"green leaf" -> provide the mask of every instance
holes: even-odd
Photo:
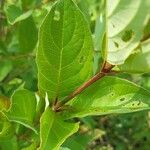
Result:
[[[104,1],[102,4],[102,8],[103,8],[100,13],[100,14],[97,19],[95,24],[94,39],[94,45],[95,51],[103,51],[103,45],[102,47],[103,43],[104,37],[106,33],[106,14],[105,9],[106,5]]]
[[[24,90],[18,90],[12,95],[11,100],[11,104],[10,108],[6,114],[9,120],[15,122],[19,123],[31,129],[36,132],[36,131],[33,124],[34,119],[36,112],[36,99],[35,94],[27,90],[23,89]]]
[[[150,108],[150,93],[142,88],[126,80],[114,77],[104,77],[104,78],[98,81],[92,85],[83,92],[72,101],[70,105],[71,105],[70,113],[68,112],[65,113],[66,117],[70,118],[75,117],[82,117],[90,115],[102,115],[114,113],[127,113],[139,111],[144,110],[149,110]]]
[[[51,10],[46,17],[40,29],[39,40],[39,45],[37,55],[37,59],[39,84],[39,88],[43,95],[47,92],[50,100],[55,98],[59,98],[65,96],[71,92],[85,81],[91,75],[92,71],[92,53],[93,47],[91,35],[88,25],[83,15],[80,11],[78,7],[76,6],[72,0],[60,0],[53,6]]]
[[[134,53],[127,59],[123,65],[119,66],[120,71],[131,73],[149,73],[150,71],[150,40],[148,40],[144,42],[140,45],[142,46],[136,50],[135,53]]]
[[[40,128],[40,132],[41,142],[40,149],[45,150],[50,150],[48,149],[55,150],[59,150],[60,147],[65,140],[74,133],[77,132],[78,128],[79,128],[79,124],[77,123],[69,123],[62,120],[63,118],[52,111],[51,112],[50,108],[47,108],[45,112],[43,114],[41,118]]]
[[[97,18],[95,26],[94,39],[94,51],[95,49],[94,58],[94,73],[99,72],[99,71],[103,66],[104,61],[106,58],[107,51],[106,48],[106,43],[107,45],[106,40],[106,13],[105,11],[106,3],[105,1],[101,1],[101,10],[100,14]]]
[[[31,9],[32,5],[33,6],[36,1],[37,0],[21,0],[22,4],[22,7],[26,10],[27,9]]]
[[[31,52],[32,52],[36,45],[37,41],[37,29],[34,21],[32,17],[28,17],[27,19],[21,21],[19,25],[19,34],[18,39],[19,37],[19,42],[20,52],[24,53]]]
[[[0,53],[1,55],[6,53],[6,46],[4,41],[3,40],[2,42],[0,38]]]
[[[2,141],[7,140],[12,138],[14,134],[14,129],[13,125],[9,122],[5,115],[1,112],[0,113],[0,141]]]
[[[86,146],[87,148],[88,143],[92,141],[92,136],[90,135],[85,134],[87,135],[77,135],[72,137],[65,141],[67,142],[63,143],[65,144],[63,145],[71,150],[85,150]]]
[[[8,21],[11,25],[15,24],[15,23],[25,19],[29,17],[32,13],[32,10],[30,10],[26,12],[23,13],[21,9],[14,4],[6,6],[5,11]]]
[[[90,18],[89,7],[90,6],[86,0],[84,1],[81,0],[76,2],[78,6],[86,18],[88,22],[90,22]]]
[[[0,62],[0,81],[2,81],[8,74],[12,69],[12,65],[11,61],[7,60]]]
[[[0,149],[3,150],[19,150],[17,141],[16,137],[11,138],[13,139],[8,139],[4,141],[0,141]]]
[[[144,34],[142,40],[148,39],[150,36],[150,16],[146,23],[144,29]]]
[[[60,150],[72,150],[66,147],[61,147]]]
[[[20,149],[23,150],[33,150],[37,149],[37,147],[36,142],[33,142],[32,144],[27,147]]]
[[[41,98],[37,95],[36,96],[38,101],[36,109],[36,118],[35,119],[39,121],[41,116],[45,110],[46,104],[45,99]]]
[[[3,96],[0,95],[0,111],[7,110],[8,110],[10,105],[10,101],[7,97]]]
[[[126,59],[139,44],[141,39],[143,35],[143,31],[145,23],[146,20],[149,14],[150,6],[150,1],[148,0],[134,0],[130,1],[124,0],[108,0],[107,11],[107,23],[108,33],[107,31],[108,38],[107,36],[108,42],[108,50],[107,61],[112,64],[116,65],[121,64],[123,64]]]
[[[9,139],[13,136],[14,132],[13,134],[14,127],[13,129],[11,123],[7,121],[8,122],[3,122],[3,126],[1,131],[0,134],[0,140],[4,140]]]

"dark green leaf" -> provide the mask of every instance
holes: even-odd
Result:
[[[38,0],[21,0],[23,9],[27,9],[32,8],[30,7],[34,5],[33,4]]]
[[[28,12],[23,13],[21,9],[14,4],[6,6],[5,10],[7,18],[9,23],[13,25],[14,24],[17,22],[18,22],[27,18],[32,14],[32,10],[26,11]]]
[[[36,26],[32,17],[28,17],[27,19],[21,21],[19,25],[19,38],[18,36],[19,40],[20,52],[26,53],[27,52],[32,52],[35,47],[35,46],[37,42],[37,30]]]
[[[2,62],[0,62],[0,81],[2,81],[8,74],[12,69],[12,64],[10,60],[6,60]]]
[[[3,150],[19,150],[16,137],[11,138],[13,139],[8,139],[4,141],[0,141],[0,149]]]

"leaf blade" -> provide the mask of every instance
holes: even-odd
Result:
[[[23,89],[24,90],[19,90],[15,91],[15,92],[12,96],[11,101],[11,105],[9,111],[5,113],[9,120],[15,122],[19,123],[31,129],[37,133],[36,129],[35,129],[33,124],[36,111],[36,99],[35,94],[27,90]]]
[[[7,18],[8,22],[12,25],[18,22],[27,18],[32,14],[32,10],[30,10],[26,12],[23,13],[21,9],[14,4],[10,4],[12,5],[5,6],[5,11]]]
[[[79,9],[72,0],[65,1],[61,0],[53,6],[51,10],[48,14],[43,23],[40,30],[39,39],[39,46],[37,54],[37,62],[39,73],[38,78],[39,76],[39,87],[40,91],[44,94],[47,92],[50,99],[53,99],[57,97],[61,97],[65,96],[71,92],[77,87],[85,81],[90,75],[92,71],[92,53],[93,47],[91,35],[87,23]]]
[[[58,116],[48,108],[47,108],[45,112],[43,114],[41,118],[40,134],[41,138],[41,142],[40,149],[47,150],[50,148],[53,150],[58,150],[63,142],[70,136],[74,133],[77,132],[79,125],[78,123],[69,123],[65,122]]]
[[[131,54],[127,60],[126,60],[124,64],[119,66],[120,71],[126,72],[129,73],[149,73],[150,71],[150,58],[149,60],[150,56],[150,40],[148,40],[146,41],[142,43],[141,42],[141,47],[136,50],[135,53]]]
[[[146,20],[149,15],[149,11],[150,5],[149,1],[145,0],[145,1],[140,0],[138,1],[134,0],[129,2],[125,0],[121,0],[123,1],[113,1],[114,4],[111,4],[111,1],[108,1],[108,6],[111,5],[115,6],[114,7],[113,11],[108,12],[107,18],[108,30],[108,38],[107,36],[108,42],[108,52],[107,61],[112,64],[117,65],[123,64],[124,62],[137,46],[138,46],[143,35],[144,25]]]
[[[19,27],[19,31],[18,36],[19,44],[20,52],[23,53],[28,53],[33,51],[35,47],[37,42],[37,37],[38,39],[37,34],[38,33],[37,30],[36,25],[34,21],[33,17],[28,17],[28,18],[21,21],[20,22]]]
[[[84,91],[80,96],[76,97],[70,105],[71,105],[72,111],[63,114],[69,117],[67,118],[78,117],[84,117],[90,115],[104,115],[114,113],[126,113],[139,111],[144,110],[149,110],[150,108],[150,101],[148,101],[150,96],[150,93],[144,89],[126,80],[112,77],[104,77],[103,79],[98,81]]]

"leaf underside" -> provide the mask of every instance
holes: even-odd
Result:
[[[140,43],[140,41],[143,35],[143,30],[145,22],[149,14],[150,7],[150,3],[149,0],[134,0],[130,1],[124,0],[117,0],[111,1],[113,0],[108,0],[107,5],[107,19],[108,33],[107,31],[108,39],[108,48],[107,61],[112,64],[116,65],[123,64],[124,62],[132,52]]]

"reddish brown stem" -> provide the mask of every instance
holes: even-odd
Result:
[[[72,99],[83,91],[88,87],[94,83],[98,80],[105,76],[105,75],[109,73],[114,66],[106,62],[104,65],[104,66],[100,72],[98,73],[93,77],[82,85],[69,95],[63,99],[64,100],[58,102],[54,107],[53,105],[53,109],[56,111],[59,111],[63,105],[64,105]]]

